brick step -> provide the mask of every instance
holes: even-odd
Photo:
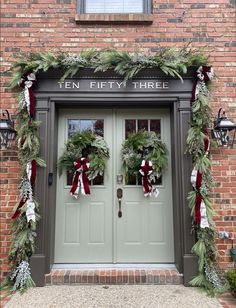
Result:
[[[171,268],[171,269],[166,268],[164,269],[142,269],[144,268],[138,269],[117,268],[107,269],[102,268],[100,269],[82,269],[78,270],[72,269],[65,269],[61,270],[57,269],[53,270],[49,274],[45,275],[45,281],[46,285],[71,284],[154,284],[161,285],[170,284],[177,285],[183,283],[183,275],[179,273],[176,269]]]

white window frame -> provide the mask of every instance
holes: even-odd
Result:
[[[143,0],[143,12],[141,13],[136,13],[139,14],[151,14],[152,12],[152,0]],[[80,14],[90,14],[86,12],[86,0],[77,0],[77,13]],[[99,14],[110,14],[112,13],[107,13],[103,12],[105,13],[96,13]],[[125,13],[117,13],[120,14],[127,14]],[[134,12],[133,14],[135,14]]]

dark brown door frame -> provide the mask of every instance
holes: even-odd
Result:
[[[186,77],[186,79],[191,80],[191,84],[183,88],[180,83],[176,79],[176,90],[173,92],[162,93],[158,92],[146,93],[143,94],[134,92],[125,94],[116,92],[103,93],[99,92],[78,92],[69,94],[65,91],[57,92],[51,92],[51,83],[58,79],[58,75],[54,73],[40,76],[40,81],[42,86],[35,90],[37,103],[36,110],[37,118],[41,123],[39,134],[41,142],[41,154],[47,163],[47,167],[39,169],[38,174],[36,188],[36,195],[40,204],[40,210],[41,220],[38,227],[38,232],[36,252],[31,259],[32,274],[35,281],[38,286],[44,286],[44,274],[49,273],[54,262],[54,257],[56,194],[57,130],[57,126],[58,110],[63,107],[70,108],[75,107],[79,108],[84,107],[88,108],[131,107],[142,107],[145,101],[145,107],[165,108],[169,108],[171,113],[171,137],[172,159],[173,203],[174,226],[175,262],[177,268],[184,276],[184,284],[188,286],[188,283],[197,272],[197,262],[196,257],[191,254],[191,248],[195,240],[194,236],[190,233],[191,229],[191,222],[190,211],[188,207],[186,198],[187,194],[190,189],[191,158],[185,153],[186,143],[186,137],[191,115],[191,109],[190,98],[191,100],[192,81],[191,77]],[[100,78],[102,77],[93,75],[91,78]],[[159,73],[160,78],[167,79]],[[83,78],[83,75],[77,78]],[[105,73],[103,78],[106,78]]]

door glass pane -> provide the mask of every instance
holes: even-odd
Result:
[[[125,138],[127,138],[130,133],[136,132],[140,130],[153,131],[159,135],[161,134],[161,120],[159,119],[129,119],[125,120]],[[126,176],[126,185],[142,185],[142,178],[141,174],[137,174],[139,176],[133,175]],[[162,183],[162,177],[159,178],[155,180],[156,181],[151,183],[154,185],[161,185]]]
[[[94,132],[98,135],[103,137],[104,135],[104,120],[100,119],[95,120],[93,119],[69,119],[68,122],[68,137],[70,137],[76,132],[80,130],[81,131],[86,130],[90,130]]]
[[[93,125],[94,121],[92,120],[80,120],[80,129],[81,131],[86,130],[92,130],[93,132]]]
[[[94,124],[93,128],[95,133],[100,136],[103,137],[104,135],[104,121],[102,120],[96,120],[94,123]]]
[[[134,119],[128,119],[126,120],[125,121],[125,138],[127,138],[130,133],[132,133],[136,132],[136,120]]]
[[[92,180],[92,185],[103,185],[104,183],[104,177],[100,175],[99,175]]]
[[[68,137],[70,138],[75,133],[78,131],[89,130],[93,131],[96,134],[102,137],[104,136],[104,120],[102,119],[68,119]],[[104,180],[103,176],[98,176],[88,183],[91,185],[103,185],[104,181]],[[73,173],[67,172],[67,185],[71,185],[72,183],[73,177]]]
[[[129,175],[126,177],[125,184],[128,185],[136,185],[137,179],[136,175]]]
[[[80,130],[80,121],[78,120],[68,120],[68,137],[70,138],[75,132]]]
[[[138,185],[142,185],[142,178],[141,174],[138,174]]]
[[[159,186],[157,185],[162,185],[162,176],[159,177],[159,178],[155,180],[155,182],[152,181],[152,183],[151,181],[152,185]],[[141,174],[138,174],[138,185],[142,185],[142,178]],[[128,184],[131,185],[133,184]],[[134,183],[133,185],[135,185]]]
[[[142,185],[142,177],[140,173],[139,172],[138,176],[134,175],[129,175],[126,179],[125,184],[128,185]],[[153,182],[152,180],[152,185],[158,186],[162,185],[162,176],[160,176],[160,177]]]
[[[74,173],[72,172],[67,171],[67,175],[66,173],[67,178],[66,181],[66,185],[71,186],[72,184]],[[88,181],[90,186],[93,185],[103,185],[103,181],[102,184],[94,184],[93,182],[96,178],[92,181]]]
[[[160,135],[161,134],[161,130],[160,119],[156,119],[154,120],[150,120],[150,131],[153,131]]]
[[[138,121],[138,132],[140,130],[144,130],[148,131],[148,120],[140,119]]]
[[[72,185],[72,182],[74,173],[72,172],[67,171],[67,185]]]
[[[162,177],[161,175],[158,179],[156,179],[154,183],[151,184],[158,186],[156,185],[162,185]]]
[[[99,175],[92,180],[93,181],[88,181],[90,186],[99,185],[104,185],[104,177]],[[67,171],[67,184],[65,185],[71,186],[72,184],[74,173],[72,172]]]

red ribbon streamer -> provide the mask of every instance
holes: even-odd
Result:
[[[208,154],[210,145],[210,141],[208,136],[206,135],[205,134],[204,143],[204,149],[206,154]]]
[[[34,74],[30,73],[27,73],[29,74],[23,76],[19,84],[19,86],[27,90],[29,95],[29,102],[30,100],[29,111],[30,117],[33,118],[35,117],[35,97],[32,88],[33,85],[36,84],[36,80],[33,78],[35,77]],[[32,85],[29,87],[25,84],[28,82],[32,82]]]
[[[37,164],[35,160],[32,160],[31,163],[31,173],[29,181],[30,181],[32,187],[33,186],[34,186],[36,179],[36,170]],[[12,217],[12,219],[16,219],[21,213],[20,208],[25,204],[28,199],[29,198],[22,198],[15,212]]]
[[[36,176],[37,166],[36,160],[32,160],[31,165],[31,173],[30,182],[33,187],[34,185],[36,180]]]
[[[202,198],[200,193],[197,192],[196,194],[195,205],[195,222],[196,224],[200,224],[201,222],[201,214],[200,210]]]
[[[199,190],[202,184],[202,175],[199,170],[197,170],[196,183],[196,190]]]
[[[197,70],[196,75],[196,79],[193,86],[192,92],[192,96],[191,101],[194,103],[197,98],[197,87],[198,87],[200,82],[203,81],[206,83],[212,78],[212,67],[210,66],[202,66]]]
[[[153,169],[153,168],[149,161],[145,160],[144,164],[143,162],[139,171],[142,175],[142,178],[143,190],[145,194],[150,194],[152,191],[152,186],[151,182],[149,178],[149,175],[152,173]]]
[[[21,214],[20,208],[25,204],[28,199],[29,198],[24,199],[22,198],[15,212],[12,216],[12,217],[10,218],[15,219]]]
[[[88,160],[86,158],[82,158],[80,159],[79,159],[75,162],[74,163],[76,170],[74,174],[72,185],[70,192],[71,194],[75,196],[78,195],[80,188],[82,194],[86,195],[90,194],[90,189],[88,180],[87,175],[89,168]]]
[[[35,116],[35,98],[32,88],[28,88],[30,101],[30,111],[29,109],[30,113],[30,115],[33,119]]]

